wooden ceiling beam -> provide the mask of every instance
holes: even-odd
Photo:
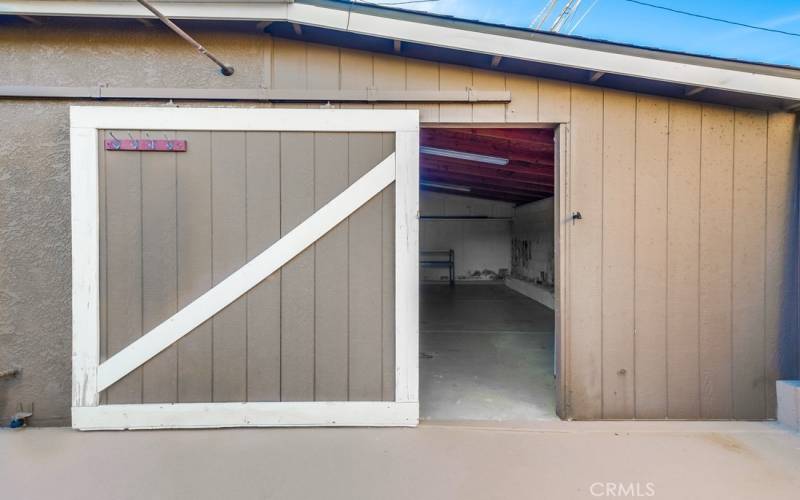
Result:
[[[442,185],[438,187],[450,186],[467,188],[472,192],[477,192],[490,193],[499,196],[511,197],[517,199],[529,199],[535,197],[547,197],[553,194],[546,192],[519,192],[505,188],[488,185],[466,182],[448,177],[431,176],[422,178],[423,181],[430,183]]]
[[[552,183],[554,176],[554,169],[552,165],[527,163],[518,161],[510,161],[508,165],[501,166],[480,162],[456,159],[427,154],[420,154],[420,161],[445,166],[463,167],[479,171],[484,170],[495,172],[502,177],[514,177],[518,176],[536,182],[548,182]]]
[[[553,191],[552,188],[520,186],[513,183],[478,177],[426,169],[421,169],[420,174],[420,179],[428,181],[449,184],[473,188],[477,188],[490,190],[522,196],[539,195],[552,195]]]
[[[448,163],[424,158],[420,162],[420,168],[440,171],[444,173],[451,173],[504,181],[516,185],[552,189],[554,184],[553,177],[538,176],[527,174],[517,174],[498,168],[487,168],[475,167],[466,163],[452,162]]]
[[[446,131],[439,131],[433,135],[427,131],[423,131],[420,138],[420,145],[427,146],[505,158],[533,163],[554,165],[554,145],[545,146],[527,147],[511,140],[503,140],[459,134]]]
[[[476,136],[504,140],[512,140],[516,142],[529,143],[533,145],[542,146],[553,148],[554,140],[554,130],[549,128],[528,128],[524,129],[520,128],[450,128],[449,131],[466,135]]]
[[[510,144],[513,146],[535,151],[550,150],[554,149],[554,137],[552,129],[523,129],[473,128],[423,128],[421,132],[423,136],[430,135],[449,137],[454,137],[464,140],[485,140],[494,144],[506,145]]]
[[[518,204],[522,204],[545,198],[543,197],[534,198],[528,197],[518,197],[505,194],[500,194],[492,192],[485,192],[477,189],[465,192],[443,188],[428,186],[421,186],[422,190],[447,194],[498,201],[508,202]]]

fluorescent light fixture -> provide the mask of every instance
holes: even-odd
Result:
[[[435,188],[455,191],[466,192],[471,192],[471,188],[463,186],[458,186],[454,185],[431,182],[426,181],[422,181],[419,183],[423,186]]]
[[[427,146],[420,146],[420,153],[443,157],[459,159],[485,163],[504,166],[508,164],[509,160],[505,158],[458,151]]]

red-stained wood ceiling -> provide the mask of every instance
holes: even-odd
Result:
[[[542,199],[553,195],[554,166],[554,133],[553,129],[535,128],[425,128],[421,130],[420,145],[441,149],[509,159],[507,166],[478,161],[420,153],[420,177],[422,189],[468,196],[513,202],[519,204]]]

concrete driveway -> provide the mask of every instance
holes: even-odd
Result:
[[[62,428],[10,430],[0,431],[0,492],[7,499],[240,499],[551,499],[636,497],[678,499],[800,499],[800,437],[769,423],[697,422],[552,422],[524,424],[426,423],[415,429],[249,429],[107,432],[80,432]]]

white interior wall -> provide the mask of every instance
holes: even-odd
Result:
[[[523,205],[515,208],[511,226],[511,243],[512,261],[511,276],[504,281],[508,287],[554,310],[554,199],[552,197]]]
[[[508,272],[511,267],[511,220],[438,220],[422,219],[420,223],[420,247],[422,251],[445,251],[453,248],[455,255],[455,270],[457,280],[476,280],[487,279],[486,274],[479,277],[471,276],[476,272],[487,270],[497,273],[504,269]],[[510,203],[440,193],[422,190],[420,194],[420,216],[465,216],[514,217],[514,205]],[[447,279],[448,271],[446,267],[429,268],[421,267],[421,279],[439,281]]]
[[[554,199],[553,197],[515,207],[512,225],[512,262],[511,273],[513,277],[529,281],[539,280],[542,272],[546,272],[546,285],[552,285],[554,278]]]

